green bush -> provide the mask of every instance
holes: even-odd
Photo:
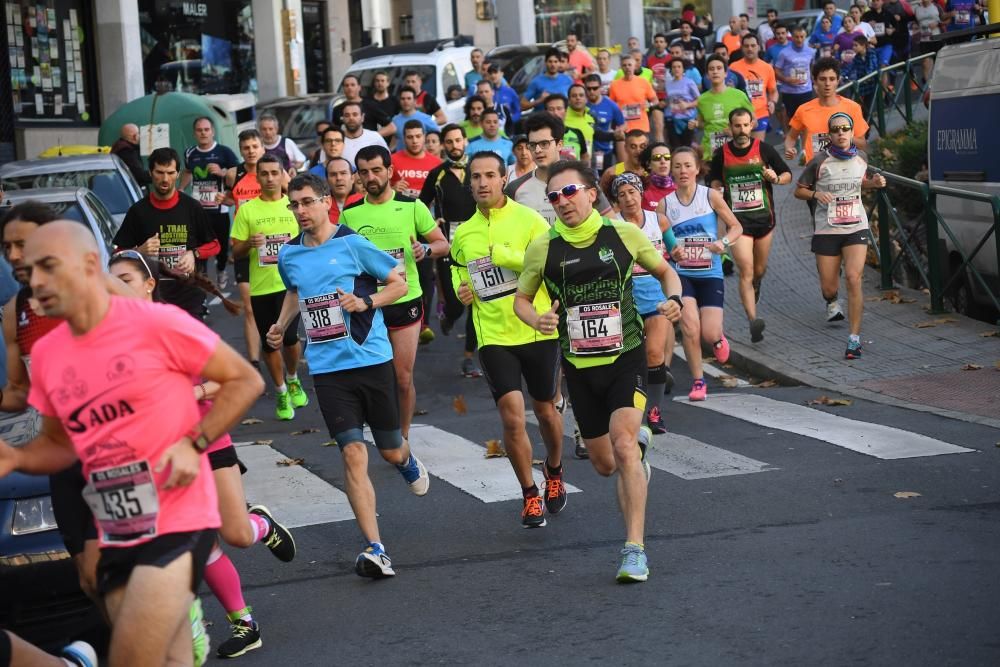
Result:
[[[928,125],[925,120],[911,124],[905,128],[872,142],[868,155],[870,164],[888,172],[916,180],[926,180],[928,137]],[[923,214],[923,200],[916,191],[911,188],[889,184],[887,192],[901,218],[912,220]]]

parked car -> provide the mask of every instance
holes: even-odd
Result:
[[[257,116],[267,113],[273,114],[278,120],[282,136],[293,139],[307,157],[311,155],[321,146],[315,128],[318,121],[331,119],[334,108],[342,103],[344,97],[342,93],[321,93],[312,95],[283,97],[257,105]]]
[[[80,222],[88,227],[97,239],[103,265],[107,266],[113,247],[113,240],[121,224],[115,219],[95,193],[86,188],[48,188],[28,190],[17,190],[5,191],[0,206],[0,216],[9,207],[30,200],[42,202],[54,208],[60,217]]]
[[[112,154],[92,154],[14,161],[0,166],[0,188],[6,195],[20,191],[55,188],[88,188],[110,213],[117,227],[121,224],[128,209],[143,197],[142,190],[122,160]]]
[[[544,43],[522,45],[517,44],[496,46],[485,55],[486,62],[499,66],[503,73],[504,78],[508,83],[518,94],[522,95],[531,79],[544,71],[544,54],[552,45]]]

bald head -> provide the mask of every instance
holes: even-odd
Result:
[[[137,125],[129,123],[122,126],[120,133],[121,138],[133,143],[138,143],[139,139],[139,129]]]
[[[87,227],[77,221],[59,220],[41,226],[26,240],[24,263],[30,274],[30,283],[34,295],[46,316],[73,320],[76,313],[89,309],[100,294],[108,294],[104,285],[104,269],[96,239]]]

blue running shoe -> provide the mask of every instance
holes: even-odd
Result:
[[[356,558],[356,572],[359,576],[373,578],[382,578],[395,576],[394,570],[392,569],[391,560],[385,552],[382,546],[378,544],[371,544]]]
[[[81,667],[98,667],[99,663],[95,649],[89,644],[83,641],[75,641],[62,649],[61,656],[72,664]]]
[[[418,496],[423,496],[428,492],[429,486],[429,476],[425,467],[411,452],[408,463],[403,465],[396,466],[413,493]]]
[[[626,543],[625,547],[621,550],[622,558],[621,564],[616,578],[619,583],[642,582],[646,581],[649,574],[646,555],[642,546],[632,543]]]

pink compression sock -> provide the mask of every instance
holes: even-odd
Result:
[[[270,523],[264,517],[257,514],[248,513],[248,517],[253,533],[253,543],[256,543],[260,541],[267,535],[270,530]]]
[[[249,611],[243,597],[240,577],[232,561],[216,546],[209,555],[204,575],[205,581],[227,613],[231,620],[237,620],[231,617],[239,611],[237,618],[249,619]]]

